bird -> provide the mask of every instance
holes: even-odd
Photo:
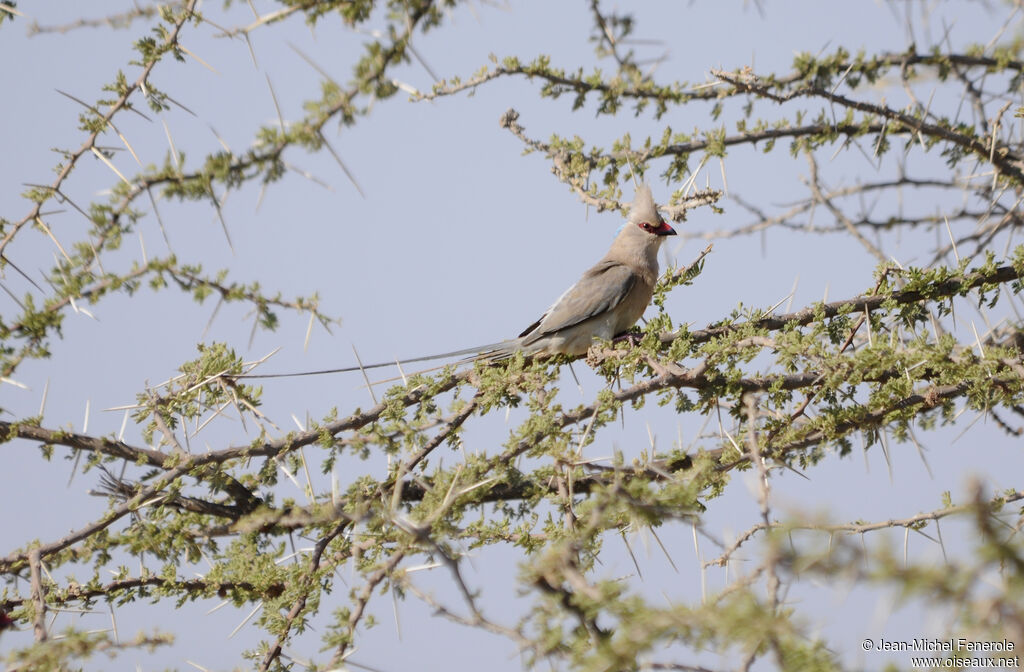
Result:
[[[666,237],[676,235],[675,231],[660,215],[649,186],[644,183],[637,185],[627,220],[621,227],[604,257],[588,270],[545,311],[543,315],[513,339],[444,353],[399,360],[401,364],[472,355],[459,363],[476,361],[497,362],[512,357],[517,353],[536,358],[557,355],[579,356],[585,354],[597,339],[610,341],[623,334],[635,324],[650,303],[659,274],[658,253]],[[299,374],[251,374],[240,376],[255,378],[342,372],[379,368],[397,364],[393,361]]]
[[[517,338],[502,342],[480,352],[481,357],[488,360],[501,360],[520,351],[526,356],[547,356],[559,354],[578,356],[586,353],[596,339],[610,340],[623,334],[637,322],[650,303],[659,273],[657,255],[666,236],[676,235],[675,231],[659,214],[649,186],[641,183],[637,188],[627,221],[620,229],[606,255],[583,274],[580,280],[562,294],[541,317],[523,331]]]

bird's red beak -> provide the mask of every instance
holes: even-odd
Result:
[[[659,227],[652,231],[657,235],[662,236],[677,235],[675,230],[666,222],[663,220],[661,220]]]

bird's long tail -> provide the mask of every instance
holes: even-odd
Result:
[[[496,361],[508,358],[520,348],[519,339],[513,339],[504,341],[443,353],[369,364],[361,364],[347,367],[290,373],[250,374],[243,374],[232,377],[237,378],[272,378],[297,377],[351,372],[382,368],[393,366],[472,355],[455,363],[462,364],[479,360]]]

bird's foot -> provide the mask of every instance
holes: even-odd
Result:
[[[612,341],[613,344],[617,344],[621,342],[625,342],[635,347],[639,345],[642,340],[642,334],[634,332],[628,332],[615,337]]]

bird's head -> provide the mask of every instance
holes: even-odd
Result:
[[[627,229],[631,226],[643,232],[649,236],[662,237],[676,234],[675,230],[661,217],[654,202],[650,187],[646,184],[639,184],[636,189],[635,197],[631,207],[627,225]]]

